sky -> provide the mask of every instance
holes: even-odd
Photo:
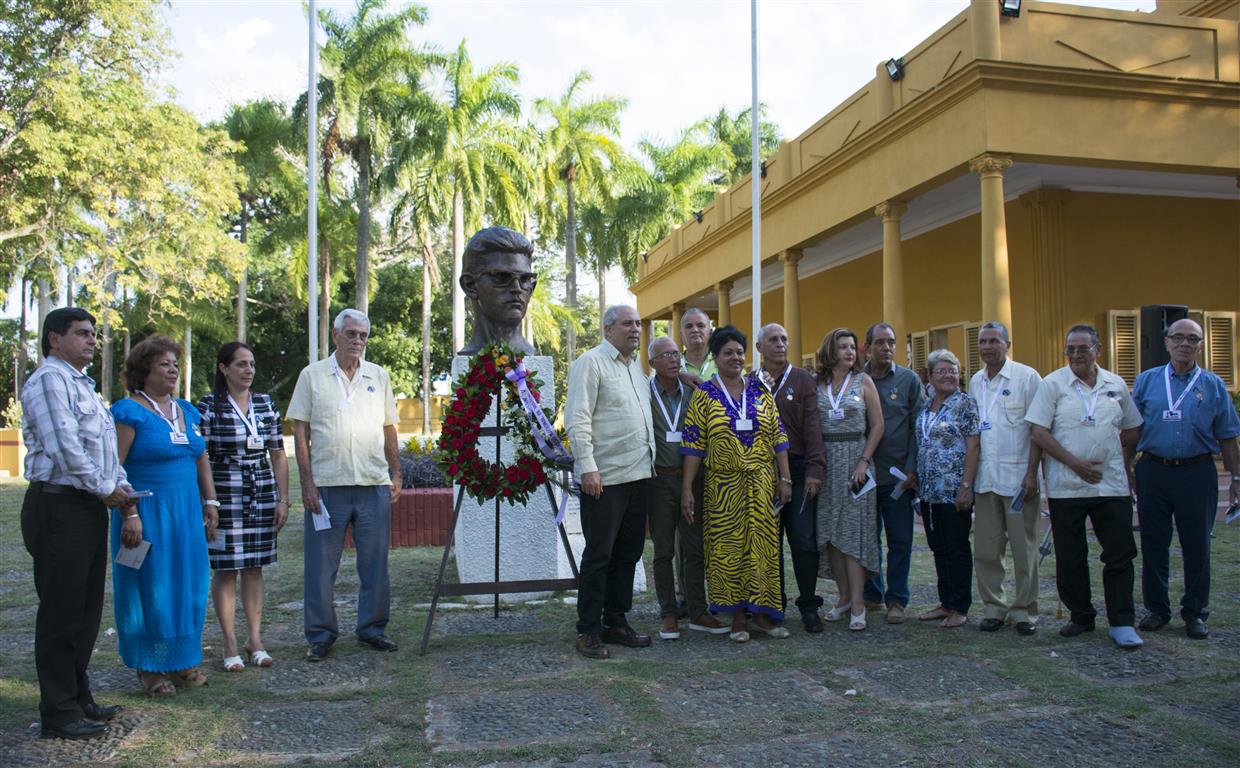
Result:
[[[522,101],[559,96],[575,72],[585,69],[594,76],[587,93],[625,97],[629,103],[622,117],[622,142],[632,150],[643,137],[671,141],[679,131],[725,106],[734,113],[750,103],[750,3],[743,0],[608,1],[531,0],[427,2],[429,22],[412,33],[416,41],[451,51],[464,38],[477,68],[505,60],[519,65]],[[761,0],[759,7],[759,95],[784,138],[798,135],[873,77],[878,63],[904,54],[968,6],[967,0]],[[306,89],[308,66],[308,28],[301,0],[174,0],[166,13],[176,58],[162,76],[161,85],[173,90],[172,98],[205,122],[222,118],[231,104],[269,96],[291,103]],[[1129,10],[1154,10],[1154,0],[1103,0],[1077,3]],[[353,0],[317,4],[344,19],[353,14]],[[622,299],[628,291],[617,274],[608,280],[608,298]]]

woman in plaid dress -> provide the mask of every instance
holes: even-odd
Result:
[[[219,351],[213,391],[200,401],[201,425],[220,504],[217,540],[207,549],[213,574],[213,603],[225,640],[224,669],[235,673],[244,669],[234,630],[237,573],[240,572],[242,604],[247,618],[248,638],[244,648],[254,666],[270,666],[273,660],[265,649],[260,633],[264,593],[262,567],[276,561],[277,532],[282,528],[288,516],[288,465],[281,434],[280,415],[269,395],[250,392],[255,370],[253,350],[241,341],[225,344]]]

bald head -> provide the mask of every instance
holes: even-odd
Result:
[[[1175,322],[1166,330],[1165,344],[1174,368],[1178,373],[1185,373],[1192,368],[1201,349],[1204,335],[1201,326],[1192,320],[1185,318]]]

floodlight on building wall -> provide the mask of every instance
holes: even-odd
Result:
[[[1019,17],[1021,9],[1021,0],[999,0],[1000,11],[1003,16],[1014,17]]]
[[[765,160],[760,162],[760,178],[765,179],[767,176],[767,164]]]
[[[886,70],[889,77],[892,81],[898,81],[902,79],[904,75],[904,63],[902,59],[893,58],[888,60],[885,65]]]
[[[646,252],[642,252],[641,257],[643,261],[643,263],[647,263],[649,254],[648,251],[644,251]]]
[[[701,224],[703,220],[703,210],[697,210],[692,213],[693,217],[698,224]]]

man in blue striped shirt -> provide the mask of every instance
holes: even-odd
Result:
[[[96,738],[105,734],[105,722],[119,714],[122,707],[96,705],[90,691],[87,670],[100,624],[107,562],[108,507],[121,507],[124,515],[136,514],[124,470],[118,460],[116,431],[109,409],[95,391],[95,381],[83,373],[94,357],[96,342],[93,316],[78,307],[53,310],[44,320],[41,342],[45,360],[22,389],[23,435],[28,451],[25,464],[28,487],[21,514],[23,541],[33,560],[34,582],[40,602],[36,620],[35,657],[40,686],[40,710],[43,736],[76,739]]]
[[[1144,419],[1137,450],[1142,454],[1136,465],[1136,485],[1141,532],[1143,602],[1148,612],[1139,625],[1142,630],[1158,630],[1170,621],[1169,584],[1169,551],[1173,522],[1179,536],[1183,559],[1185,591],[1180,603],[1187,636],[1195,640],[1208,638],[1207,620],[1210,577],[1210,535],[1217,511],[1219,485],[1213,457],[1220,452],[1231,478],[1229,500],[1233,506],[1240,501],[1240,453],[1236,439],[1240,434],[1240,422],[1222,378],[1195,364],[1204,337],[1200,325],[1185,318],[1167,328],[1165,341],[1171,363],[1144,371],[1136,381],[1132,398]]]

